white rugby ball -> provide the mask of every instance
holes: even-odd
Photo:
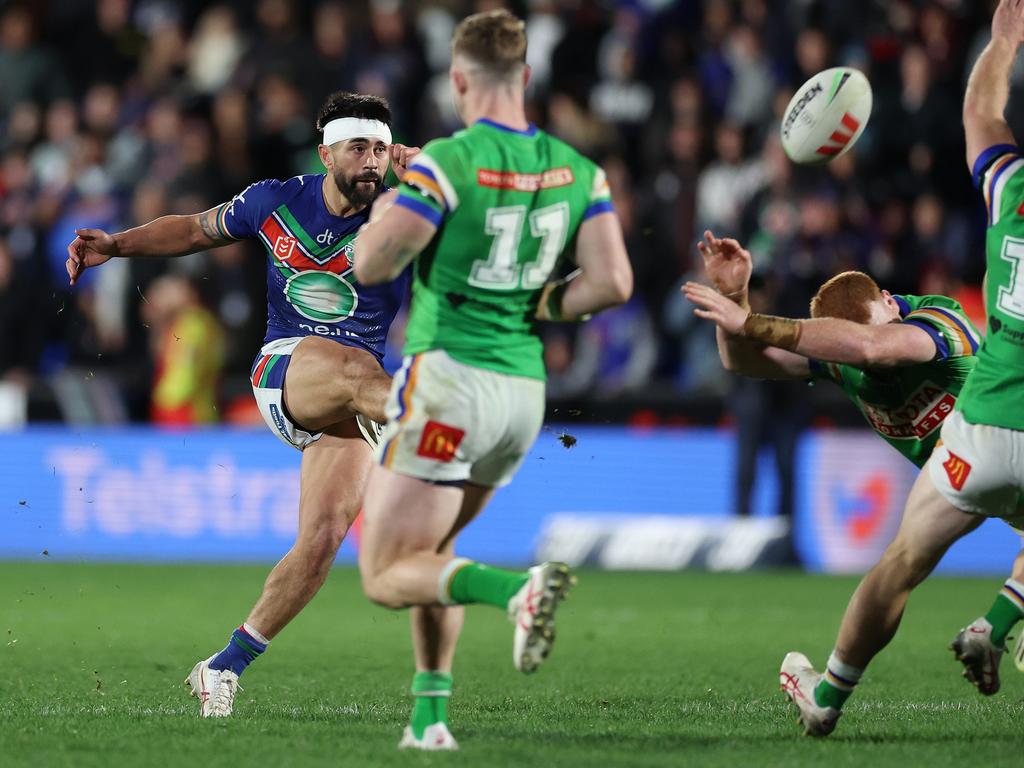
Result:
[[[857,141],[867,124],[872,108],[872,90],[867,78],[860,71],[847,67],[838,67],[825,70],[813,76],[798,89],[786,108],[780,129],[782,146],[788,157],[796,163],[805,164],[825,163],[846,153]]]

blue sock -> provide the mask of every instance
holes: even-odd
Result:
[[[268,643],[256,639],[243,625],[236,629],[232,634],[226,647],[210,662],[209,667],[215,670],[229,669],[239,676],[249,664],[266,650]]]

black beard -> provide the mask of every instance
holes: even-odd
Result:
[[[333,176],[334,181],[339,191],[354,208],[362,208],[372,203],[381,192],[383,185],[383,178],[376,175],[359,177],[348,179],[340,172],[336,172]],[[368,191],[366,187],[360,184],[361,181],[372,181],[374,186]]]

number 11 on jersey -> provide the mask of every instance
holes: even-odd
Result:
[[[527,217],[527,205],[518,205],[487,208],[485,220],[485,233],[493,238],[488,258],[478,260],[473,265],[468,279],[471,286],[490,290],[509,291],[518,289],[533,290],[543,287],[556,265],[559,256],[565,247],[570,221],[569,204],[563,201],[531,212]],[[540,240],[536,260],[528,264],[519,263],[525,219],[529,222],[531,236]]]

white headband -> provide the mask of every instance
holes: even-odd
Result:
[[[357,138],[377,138],[389,145],[392,143],[392,135],[388,126],[383,122],[376,120],[345,117],[332,120],[325,125],[323,131],[323,144],[331,145],[337,142]]]

